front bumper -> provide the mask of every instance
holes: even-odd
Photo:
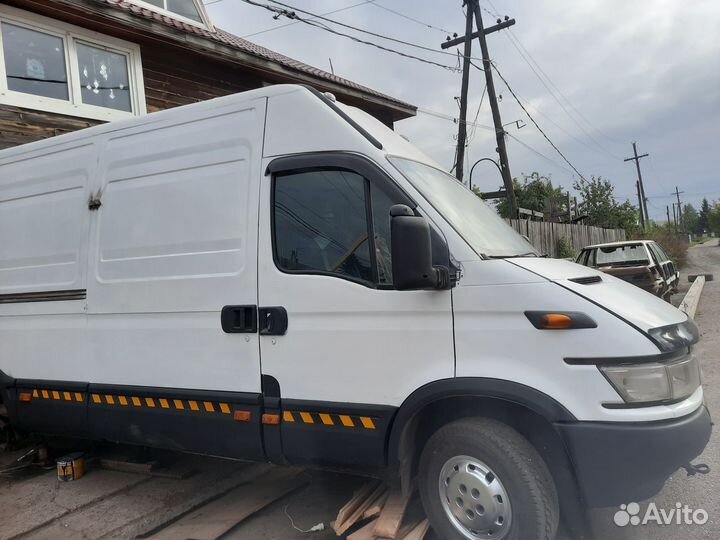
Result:
[[[680,467],[688,463],[702,453],[710,438],[712,422],[708,411],[704,405],[685,417],[665,421],[624,423],[616,422],[579,422],[555,424],[564,440],[574,467],[576,476],[587,505],[591,507],[607,507],[648,499],[659,492],[668,478]]]

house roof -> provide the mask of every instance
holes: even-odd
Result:
[[[94,0],[96,1],[150,20],[158,22],[194,36],[217,42],[246,53],[274,62],[291,69],[380,98],[412,111],[416,111],[416,106],[407,103],[357,83],[304,63],[256,44],[216,27],[214,32],[200,27],[189,24],[124,0]]]

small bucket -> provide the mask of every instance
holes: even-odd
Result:
[[[80,479],[84,474],[84,461],[83,454],[79,453],[74,453],[57,460],[57,470],[58,480],[66,482]]]

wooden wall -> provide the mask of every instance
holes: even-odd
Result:
[[[572,224],[523,220],[506,220],[516,231],[528,237],[533,245],[542,254],[552,257],[558,257],[558,241],[563,238],[576,254],[585,246],[595,244],[619,241],[624,241],[627,233],[622,229],[606,229],[578,224]]]
[[[96,120],[90,120],[50,113],[19,108],[0,104],[0,149],[7,148],[82,129],[100,123]]]
[[[177,49],[172,50],[155,47],[142,47],[143,74],[145,85],[147,112],[153,112],[247,90],[262,86],[263,82],[238,69],[228,69],[226,65],[214,63],[206,57],[197,56],[190,53],[179,59]],[[31,142],[99,124],[99,121],[9,106],[0,104],[0,149]],[[202,72],[192,70],[202,65]]]

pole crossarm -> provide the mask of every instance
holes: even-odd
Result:
[[[480,35],[478,31],[471,33],[469,37],[464,36],[446,41],[441,44],[441,49],[447,49],[454,46],[462,44],[467,39],[477,39]],[[512,26],[516,23],[515,19],[510,19],[508,20],[487,28],[484,30],[484,34],[488,35],[492,33]]]

